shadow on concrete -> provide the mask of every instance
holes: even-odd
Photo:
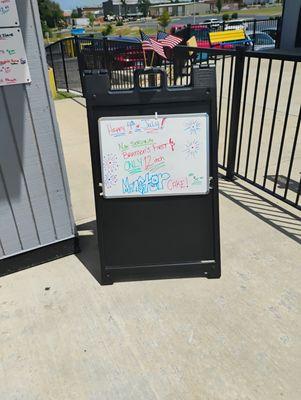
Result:
[[[80,244],[81,252],[76,255],[78,258],[92,275],[98,282],[100,278],[100,266],[99,253],[97,239],[97,229],[96,220],[94,220],[77,226]]]
[[[230,182],[220,178],[219,185],[219,193],[255,216],[260,219],[298,243],[301,243],[301,230],[300,217],[293,213],[285,209],[257,193],[246,187],[237,181]]]
[[[299,182],[296,181],[292,179],[289,180],[288,189],[294,192],[295,193],[299,193],[299,189],[300,185]],[[286,187],[288,177],[287,179],[287,177],[283,175],[279,175],[277,181],[277,187],[280,189],[285,189]],[[274,183],[276,180],[276,176],[272,175],[268,175],[266,176],[267,180],[268,180]]]
[[[220,194],[244,209],[298,243],[301,243],[301,229],[300,218],[296,215],[292,213],[239,183],[240,182],[228,182],[221,178],[219,182],[220,190]],[[100,264],[97,237],[97,228],[96,221],[94,220],[77,226],[80,242],[81,252],[76,255],[78,258],[97,281],[99,281],[100,275]]]

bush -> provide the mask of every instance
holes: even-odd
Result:
[[[113,28],[111,24],[107,24],[102,31],[103,36],[107,36],[111,34],[113,30]]]
[[[231,18],[232,19],[237,19],[238,18],[238,14],[239,13],[236,12],[232,13]]]
[[[116,22],[116,26],[123,26],[123,21],[121,20],[119,20]]]
[[[230,18],[229,14],[223,14],[223,17],[222,17],[224,21],[230,20],[228,19]]]

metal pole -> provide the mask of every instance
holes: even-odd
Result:
[[[62,57],[63,67],[65,81],[66,87],[67,92],[69,92],[68,78],[67,75],[65,59],[64,51],[64,47],[61,39],[60,44]]]
[[[256,24],[257,20],[255,19],[254,18],[253,25],[253,50],[254,50],[256,38]]]
[[[238,132],[241,100],[243,79],[245,58],[245,47],[240,47],[242,48],[237,48],[237,52],[235,64],[234,79],[231,114],[230,131],[228,147],[228,154],[226,172],[226,178],[229,180],[234,180],[234,174],[237,146]]]

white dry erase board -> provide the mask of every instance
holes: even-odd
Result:
[[[0,0],[0,27],[10,27],[17,26],[19,25],[19,21],[17,9],[16,4],[16,0]]]
[[[154,196],[188,195],[207,194],[209,190],[209,121],[208,114],[195,113],[191,114],[163,115],[157,116],[153,115],[129,117],[104,117],[98,120],[103,189],[104,197],[109,198]]]
[[[22,34],[20,28],[2,28],[0,31],[0,86],[12,85],[24,83],[28,83],[31,81],[30,76],[26,54]]]

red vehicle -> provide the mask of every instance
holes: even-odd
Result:
[[[171,27],[170,33],[176,36],[183,37],[186,41],[190,38],[194,36],[197,42],[197,47],[206,49],[211,47],[210,45],[209,36],[210,28],[208,24],[183,25],[179,24]],[[225,48],[233,48],[234,46],[230,44],[222,46]],[[221,46],[215,46],[215,48],[219,48]]]

